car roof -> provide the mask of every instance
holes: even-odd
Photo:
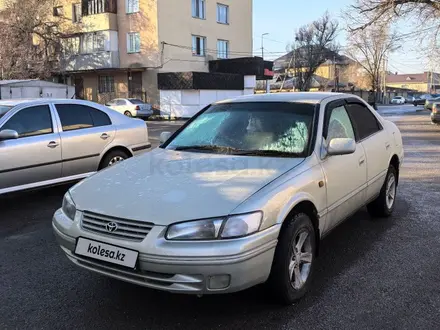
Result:
[[[331,97],[339,96],[350,97],[354,97],[354,95],[341,93],[327,92],[290,92],[286,93],[273,93],[257,94],[242,96],[235,98],[230,99],[217,102],[216,104],[231,103],[254,102],[288,102],[311,103],[315,104],[319,103],[325,99]]]
[[[55,98],[30,98],[28,99],[16,99],[0,100],[0,105],[9,106],[13,106],[30,104],[53,103],[63,102],[80,104],[78,103],[95,103],[91,101],[77,99]]]

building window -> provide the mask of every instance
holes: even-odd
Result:
[[[136,32],[132,32],[134,33],[128,33],[127,36],[127,52],[130,53],[136,53],[140,52],[140,33]]]
[[[135,13],[139,12],[139,0],[126,0],[126,14]]]
[[[217,57],[220,59],[226,59],[228,58],[229,48],[229,42],[225,40],[218,40],[217,43]]]
[[[86,54],[97,53],[95,52],[105,51],[105,49],[106,35],[102,32],[96,32],[92,33],[86,33],[81,36],[80,49],[81,53]]]
[[[192,52],[194,56],[205,56],[205,50],[206,38],[201,36],[194,36],[193,34],[192,39]]]
[[[205,19],[205,0],[192,0],[192,16],[196,18]]]
[[[53,8],[53,16],[60,17],[62,17],[64,15],[63,6],[58,6]]]
[[[72,19],[73,23],[77,23],[81,22],[82,18],[82,12],[81,3],[76,3],[72,5]]]
[[[112,76],[99,76],[99,83],[98,85],[99,93],[111,93],[115,91],[114,81],[114,77]]]
[[[229,6],[217,3],[217,21],[218,23],[227,24],[229,23]]]

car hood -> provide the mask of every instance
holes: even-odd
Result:
[[[240,204],[260,189],[287,171],[300,164],[305,158],[285,158],[236,156],[155,149],[148,153],[130,159],[95,174],[74,186],[70,191],[77,209],[122,218],[153,223],[159,225],[168,225],[175,222],[228,215]]]

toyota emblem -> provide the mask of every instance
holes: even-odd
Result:
[[[114,222],[110,222],[108,223],[107,223],[106,227],[107,231],[111,233],[115,232],[118,228],[118,224]]]

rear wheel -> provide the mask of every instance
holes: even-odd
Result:
[[[104,169],[102,168],[110,167],[118,163],[123,161],[128,158],[129,158],[129,155],[125,152],[121,150],[114,150],[107,153],[103,159],[102,158],[101,164],[99,169]]]
[[[316,240],[314,227],[309,216],[304,213],[296,213],[293,216],[282,230],[276,250],[268,284],[275,299],[284,304],[291,304],[305,295],[309,288],[313,272],[316,248]]]
[[[367,205],[367,208],[370,214],[375,217],[390,217],[394,210],[397,193],[397,174],[396,170],[394,166],[390,165],[386,178],[381,190],[380,194],[374,201]]]
[[[125,111],[124,114],[125,115],[128,117],[132,117],[132,113],[129,111]]]

